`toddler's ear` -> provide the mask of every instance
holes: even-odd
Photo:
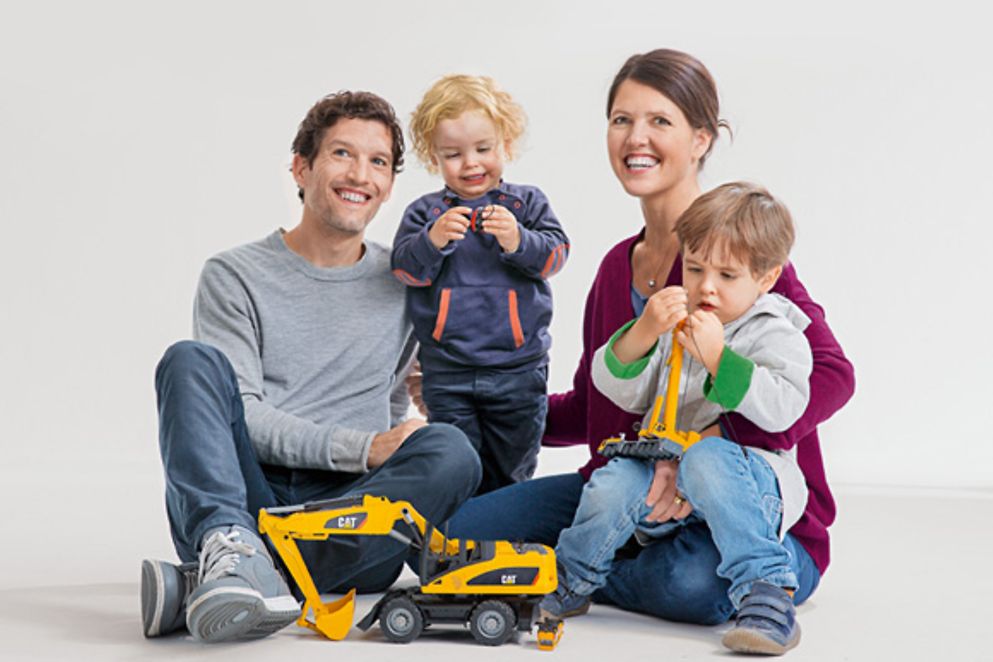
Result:
[[[782,273],[782,266],[780,265],[770,270],[758,280],[760,288],[763,293],[768,293],[775,284]]]

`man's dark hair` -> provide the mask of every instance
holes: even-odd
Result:
[[[392,140],[392,168],[394,175],[402,170],[405,147],[402,128],[391,105],[384,99],[373,93],[360,91],[342,91],[328,95],[320,100],[310,109],[300,125],[292,144],[292,153],[300,155],[312,166],[324,137],[325,131],[342,118],[370,120],[380,122],[389,130]],[[298,195],[302,201],[304,197],[303,190],[298,188]]]

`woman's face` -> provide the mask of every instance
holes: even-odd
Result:
[[[669,192],[683,184],[695,184],[699,159],[706,153],[711,137],[705,129],[694,129],[689,123],[680,108],[667,97],[653,88],[630,79],[619,85],[610,114],[607,138],[609,158],[616,176],[629,194],[641,198],[652,197]]]

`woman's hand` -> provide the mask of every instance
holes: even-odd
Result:
[[[436,220],[428,232],[428,237],[433,245],[440,250],[451,242],[463,239],[470,222],[468,216],[473,212],[469,207],[457,206],[449,209],[440,217]]]
[[[712,312],[698,310],[689,316],[681,330],[677,332],[676,338],[689,354],[705,366],[711,376],[716,377],[718,368],[725,344],[723,326],[718,317]]]
[[[646,498],[646,505],[653,508],[645,519],[651,522],[664,522],[674,519],[685,519],[693,510],[689,501],[679,495],[676,487],[678,468],[678,463],[674,461],[656,461],[653,479]]]
[[[498,205],[491,205],[486,208],[482,225],[482,231],[495,237],[502,249],[507,253],[515,253],[519,247],[521,240],[518,222],[515,216],[505,207]]]

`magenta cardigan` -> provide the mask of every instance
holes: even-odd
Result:
[[[831,416],[850,399],[854,391],[854,370],[827,324],[822,308],[810,298],[791,264],[787,264],[773,290],[797,304],[812,321],[805,332],[811,347],[814,361],[810,382],[810,402],[803,416],[786,432],[766,433],[738,414],[730,414],[731,424],[740,444],[773,450],[797,447],[798,462],[809,488],[809,499],[803,516],[789,531],[808,552],[823,575],[829,563],[830,555],[828,528],[835,519],[836,507],[826,479],[816,426]],[[543,444],[549,446],[589,444],[591,459],[579,470],[586,481],[594,470],[606,462],[595,450],[602,440],[617,433],[634,431],[643,417],[620,410],[593,386],[590,371],[594,352],[606,342],[616,330],[634,316],[631,301],[631,251],[643,232],[614,246],[603,259],[587,298],[583,327],[583,352],[575,374],[572,391],[551,395]],[[666,286],[682,284],[681,262],[678,255],[666,281]]]

